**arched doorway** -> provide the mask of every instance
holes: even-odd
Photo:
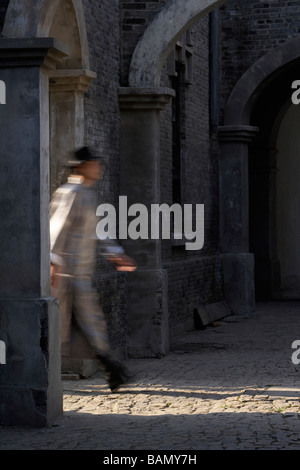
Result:
[[[291,238],[282,243],[282,237],[285,237],[287,219],[291,221],[291,207],[287,212],[287,179],[293,170],[287,167],[288,159],[295,165],[295,142],[289,144],[289,158],[287,154],[287,143],[295,129],[296,110],[290,108],[292,91],[291,86],[296,77],[299,66],[299,56],[298,51],[300,40],[297,38],[270,52],[263,57],[244,74],[233,90],[227,104],[225,115],[225,125],[247,125],[256,126],[260,130],[248,145],[248,179],[249,187],[244,190],[248,192],[249,204],[244,210],[249,210],[249,218],[244,218],[249,235],[249,253],[253,253],[254,259],[255,295],[257,300],[264,300],[281,297],[283,284],[282,272],[287,272],[284,275],[286,283],[288,274],[286,264],[295,254],[291,254]],[[296,194],[291,188],[290,199],[295,207]],[[292,275],[289,279],[291,289],[292,287]]]
[[[291,101],[291,85],[297,72],[298,63],[293,61],[282,68],[259,96],[253,108],[251,116],[252,122],[257,124],[260,130],[259,134],[251,145],[249,155],[249,192],[250,210],[249,219],[250,249],[255,255],[255,271],[256,299],[261,300],[281,297],[282,284],[284,272],[284,284],[288,283],[292,289],[291,276],[287,272],[287,266],[295,256],[291,253],[295,248],[295,243],[290,243],[297,227],[293,224],[293,230],[289,229],[289,239],[286,238],[286,230],[291,221],[293,207],[297,198],[297,194],[291,184],[296,174],[296,167],[290,167],[296,163],[295,152],[295,141],[290,142],[289,138],[295,130],[294,119],[296,118],[294,106]],[[286,127],[287,121],[289,125],[288,131]],[[287,178],[291,178],[289,184]],[[290,276],[289,282],[286,277]]]
[[[277,231],[277,252],[280,268],[280,296],[284,298],[300,298],[300,228],[299,224],[300,190],[299,182],[300,176],[300,136],[299,132],[300,112],[300,107],[291,103],[283,117],[278,132],[276,145],[277,149],[277,180],[276,209]]]

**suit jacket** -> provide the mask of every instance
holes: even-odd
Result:
[[[98,221],[96,214],[96,196],[94,188],[84,184],[81,178],[69,178],[66,184],[57,189],[52,198],[50,209],[50,227],[51,263],[61,265],[62,270],[73,276],[80,277],[90,277],[94,270],[96,249],[96,244],[99,243],[101,254],[107,257],[112,256],[116,256],[124,251],[117,241],[108,239],[104,240],[98,240],[96,233],[96,228]]]
[[[59,188],[54,194],[51,202],[50,213],[51,262],[60,265],[58,287],[52,289],[52,295],[59,299],[62,315],[62,343],[64,356],[83,358],[94,357],[94,352],[81,330],[77,326],[73,316],[73,298],[72,289],[79,289],[80,295],[84,295],[84,304],[86,328],[93,331],[93,335],[98,337],[99,349],[106,351],[109,347],[107,336],[106,324],[103,312],[98,302],[97,295],[91,284],[91,278],[94,272],[96,252],[96,243],[100,244],[101,254],[105,256],[116,256],[124,251],[115,240],[98,240],[96,233],[96,227],[98,222],[96,214],[96,196],[93,188],[83,184],[82,180],[78,178],[69,178],[68,182]],[[78,295],[76,309],[82,308],[83,303],[78,301]]]

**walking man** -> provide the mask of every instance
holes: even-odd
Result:
[[[76,172],[70,176],[67,183],[56,190],[51,201],[50,216],[51,264],[51,277],[52,295],[59,300],[62,317],[62,335],[61,339],[62,357],[96,357],[105,373],[106,378],[111,391],[115,391],[122,384],[128,380],[128,373],[122,363],[114,358],[110,352],[106,321],[101,307],[98,302],[96,291],[92,287],[92,276],[94,271],[96,252],[96,243],[100,244],[102,255],[115,264],[117,269],[134,270],[136,266],[133,260],[127,256],[121,246],[114,240],[98,240],[96,234],[97,219],[96,214],[96,202],[95,185],[102,175],[102,166],[98,159],[93,155],[88,147],[83,147],[75,153],[75,160],[69,164]]]

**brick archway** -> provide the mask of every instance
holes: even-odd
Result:
[[[251,111],[257,98],[269,84],[277,76],[282,72],[283,68],[299,59],[300,37],[288,41],[281,46],[270,51],[251,66],[243,75],[237,83],[231,93],[227,102],[224,113],[224,125],[248,125],[250,121]]]
[[[225,106],[223,126],[219,127],[220,147],[220,238],[224,256],[225,289],[227,298],[234,302],[243,291],[243,305],[236,305],[237,310],[243,309],[247,311],[247,305],[252,308],[255,301],[255,288],[265,285],[270,293],[275,285],[275,272],[278,267],[276,259],[276,230],[272,223],[274,210],[273,203],[276,179],[276,173],[273,169],[276,151],[272,147],[271,139],[278,114],[288,98],[292,94],[291,85],[296,73],[299,54],[300,38],[296,38],[269,52],[252,65],[235,85]],[[260,176],[249,178],[248,159],[249,143],[251,143],[251,152],[249,160],[252,173]],[[255,287],[254,283],[255,276],[259,271],[261,275]],[[265,163],[263,180],[261,166],[263,159]],[[255,258],[254,264],[254,253],[260,253]],[[233,272],[239,274],[234,277]],[[253,166],[256,158],[257,164]],[[258,227],[255,233],[254,227]]]
[[[189,26],[214,9],[224,4],[227,0],[184,0],[174,0],[167,3],[148,27],[137,45],[133,54],[129,74],[129,86],[134,87],[146,87],[159,86],[161,69],[164,62],[176,41]]]

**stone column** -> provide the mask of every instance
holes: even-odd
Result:
[[[252,311],[255,306],[254,267],[254,255],[249,252],[249,202],[248,179],[248,146],[259,129],[255,127],[242,125],[219,127],[220,153],[219,171],[220,177],[220,246],[223,253],[224,287],[225,298],[234,314],[246,314]]]
[[[38,427],[46,426],[62,413],[62,392],[60,376],[60,316],[57,302],[50,297],[49,211],[49,71],[66,56],[63,46],[50,38],[33,39],[0,39],[0,76],[6,85],[6,105],[0,106],[0,120],[1,124],[0,143],[1,172],[0,193],[1,226],[0,237],[1,252],[0,263],[1,278],[0,289],[0,339],[6,344],[6,365],[0,365],[0,423],[4,425],[22,425]]]
[[[160,203],[160,113],[175,92],[169,88],[121,88],[119,94],[121,116],[121,195],[127,196],[128,207],[136,203],[143,204],[148,210],[149,215],[151,204]],[[166,354],[169,348],[169,338],[167,296],[167,272],[161,268],[161,240],[150,240],[150,234],[148,240],[121,240],[128,254],[135,258],[138,264],[138,268],[136,272],[128,274],[128,354],[133,357],[156,357]]]
[[[277,210],[277,181],[278,169],[277,165],[278,151],[276,147],[268,147],[269,158],[268,160],[269,164],[268,167],[269,189],[270,193],[268,198],[269,204],[268,224],[269,226],[269,241],[270,245],[269,252],[270,257],[268,261],[268,266],[270,270],[270,289],[269,291],[271,298],[278,297],[280,293],[281,277],[281,272],[280,261],[278,258],[278,233]]]

